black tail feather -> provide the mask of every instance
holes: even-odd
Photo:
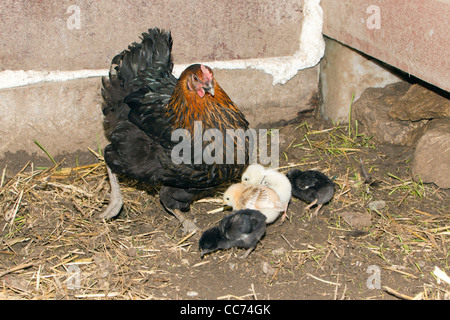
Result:
[[[172,38],[170,32],[162,30],[158,28],[153,28],[142,34],[142,42],[131,44],[128,49],[123,51],[112,59],[109,76],[102,78],[102,87],[101,92],[103,99],[102,109],[104,116],[104,125],[107,138],[109,139],[114,128],[122,121],[127,119],[129,111],[129,107],[124,101],[127,96],[145,86],[150,85],[159,88],[158,83],[165,80],[171,76],[173,65],[171,54],[172,44]],[[167,93],[163,92],[165,97]]]

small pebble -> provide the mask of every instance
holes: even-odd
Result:
[[[236,267],[236,263],[229,262],[228,265],[228,266],[230,270],[234,270]]]
[[[263,262],[262,267],[263,272],[268,275],[274,275],[276,271],[268,262]]]
[[[281,255],[285,253],[287,251],[282,247],[277,249],[272,250],[272,254],[277,255]]]
[[[378,210],[382,209],[386,206],[386,202],[382,200],[377,200],[377,201],[370,202],[368,206],[370,210]]]
[[[194,291],[188,291],[187,294],[187,296],[191,297],[195,297],[198,296],[198,292]]]

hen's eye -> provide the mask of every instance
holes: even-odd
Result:
[[[193,79],[194,81],[198,81],[198,77],[195,75],[193,75]]]

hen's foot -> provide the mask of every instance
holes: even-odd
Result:
[[[240,258],[243,259],[247,258],[250,253],[255,249],[255,247],[251,247],[253,248],[250,248],[247,250],[246,251],[242,257]]]
[[[174,209],[164,208],[170,213],[177,218],[182,225],[182,229],[184,233],[191,233],[195,232],[200,231],[200,230],[192,220],[185,217],[185,215],[178,209]]]

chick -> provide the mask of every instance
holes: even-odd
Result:
[[[247,168],[242,175],[241,180],[244,185],[260,185],[266,170],[262,165],[258,164],[252,164],[247,167]]]
[[[217,226],[207,230],[203,233],[199,241],[199,249],[201,252],[201,257],[208,253],[221,249],[228,249],[232,247],[238,247],[248,249],[242,258],[246,258],[256,246],[258,242],[264,234],[266,230],[266,218],[260,211],[249,209],[244,209],[242,210],[234,211],[230,214],[222,219]]]
[[[284,174],[277,171],[273,169],[265,169],[262,165],[258,164],[251,164],[242,175],[242,183],[245,185],[264,185],[275,191],[279,197],[281,202],[285,206],[281,221],[283,223],[287,215],[287,209],[289,202],[291,198],[291,184],[288,178]]]
[[[263,185],[245,185],[242,183],[237,183],[230,186],[224,193],[224,201],[225,205],[232,206],[234,210],[247,209],[253,209],[261,211],[266,217],[266,222],[271,223],[276,220],[279,214],[284,211],[284,207],[275,191]]]
[[[280,201],[284,206],[284,211],[281,218],[281,222],[284,222],[287,216],[287,211],[288,205],[290,201],[292,193],[292,187],[290,182],[288,178],[282,173],[275,170],[266,170],[263,178],[260,185],[264,185],[275,191],[279,197]]]
[[[290,181],[292,186],[292,195],[302,200],[311,203],[304,209],[309,211],[311,207],[317,204],[317,209],[309,216],[316,216],[323,205],[331,200],[334,194],[334,184],[327,176],[320,172],[312,170],[304,171],[294,169],[287,172],[287,177]]]

